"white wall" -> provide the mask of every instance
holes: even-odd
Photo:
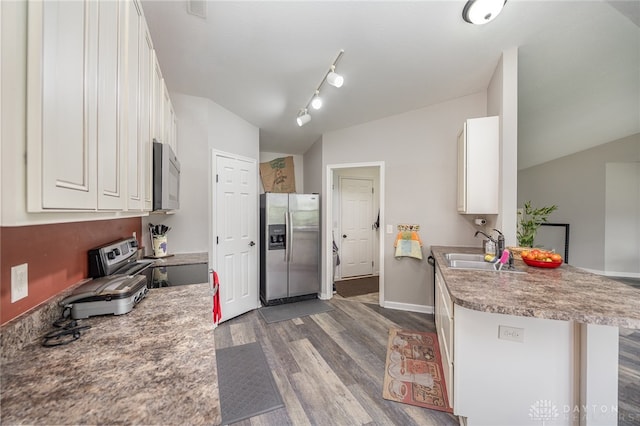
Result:
[[[323,147],[322,138],[318,139],[305,153],[303,157],[304,163],[304,193],[321,193],[322,189],[322,155]]]
[[[208,99],[176,93],[171,93],[172,102],[178,119],[177,155],[181,165],[180,210],[173,214],[152,214],[147,218],[143,218],[143,244],[149,247],[148,223],[164,224],[173,228],[168,234],[168,252],[175,253],[208,252],[209,234],[212,230],[209,223],[210,195],[210,178],[209,173],[210,149],[232,153],[257,160],[259,156],[258,148],[259,131],[256,127]]]
[[[326,165],[385,161],[385,221],[396,229],[396,225],[402,223],[420,224],[425,258],[421,261],[409,258],[395,259],[393,255],[396,232],[385,234],[385,300],[401,304],[433,306],[433,271],[426,261],[431,245],[454,245],[481,246],[481,240],[474,238],[475,229],[470,219],[456,213],[456,138],[464,119],[486,116],[487,99],[485,91],[417,110],[329,133],[323,134],[323,196],[331,192],[325,186]],[[323,215],[326,219],[326,212],[323,208]]]
[[[296,193],[304,193],[304,160],[302,155],[298,155],[282,153],[266,152],[259,152],[259,162],[261,163],[268,162],[277,158],[281,158],[291,156],[293,157],[294,169],[294,174]],[[264,188],[262,184],[262,180],[260,178],[259,192],[264,194]]]
[[[640,133],[628,137],[519,171],[518,180],[518,202],[520,206],[526,201],[531,201],[536,208],[556,204],[559,209],[550,216],[550,222],[570,223],[570,240],[569,263],[599,273],[606,273],[605,262],[606,182],[606,163],[611,162],[640,162]]]
[[[619,276],[632,276],[640,278],[640,161],[634,162],[606,162],[605,167],[605,179],[606,183],[605,196],[605,269],[608,274]]]
[[[487,92],[487,116],[500,116],[500,181],[499,202],[500,210],[495,227],[503,232],[507,246],[517,246],[517,169],[518,93],[518,52],[517,47],[504,52],[491,79]]]

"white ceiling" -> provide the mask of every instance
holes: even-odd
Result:
[[[260,128],[260,151],[302,154],[325,132],[344,128],[485,90],[504,49],[519,47],[519,169],[640,132],[640,3],[636,0],[618,2],[588,1],[543,1],[509,0],[500,16],[485,26],[468,25],[460,18],[465,0],[415,1],[206,1],[206,19],[187,14],[187,1],[143,0],[143,7],[169,91],[208,98]],[[312,122],[299,128],[294,120],[300,108],[304,107],[341,48],[345,52],[336,69],[346,80],[340,90],[325,84],[321,92],[325,105],[320,111],[312,111]]]

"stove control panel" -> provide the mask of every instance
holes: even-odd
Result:
[[[89,251],[89,272],[91,276],[95,278],[110,275],[119,268],[131,260],[131,258],[136,256],[138,245],[137,240],[132,237],[127,239],[114,242],[104,246],[93,249]]]

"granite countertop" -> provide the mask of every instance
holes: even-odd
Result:
[[[196,253],[182,253],[169,256],[161,258],[147,258],[150,259],[155,259],[155,266],[162,266],[160,265],[169,266],[191,264],[208,263],[208,253],[204,252],[205,253],[200,252]]]
[[[525,274],[455,269],[449,268],[444,256],[447,253],[483,253],[480,248],[462,247],[432,246],[431,250],[454,303],[463,307],[479,311],[547,319],[574,321],[585,323],[617,326],[632,329],[640,329],[640,291],[617,281],[564,264],[555,269],[549,269],[530,267],[516,256],[515,267],[528,273]]]
[[[214,337],[211,315],[211,294],[208,283],[149,290],[146,298],[129,313],[119,316],[103,316],[80,320],[80,324],[92,325],[78,340],[64,346],[49,348],[42,347],[39,341],[28,344],[3,363],[1,373],[2,391],[0,404],[3,424],[217,424],[221,421],[219,409]]]

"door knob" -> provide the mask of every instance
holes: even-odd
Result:
[[[347,238],[347,235],[345,234],[342,235],[343,238]]]
[[[253,241],[252,240],[249,244],[250,248],[251,247],[255,246],[255,242]]]

